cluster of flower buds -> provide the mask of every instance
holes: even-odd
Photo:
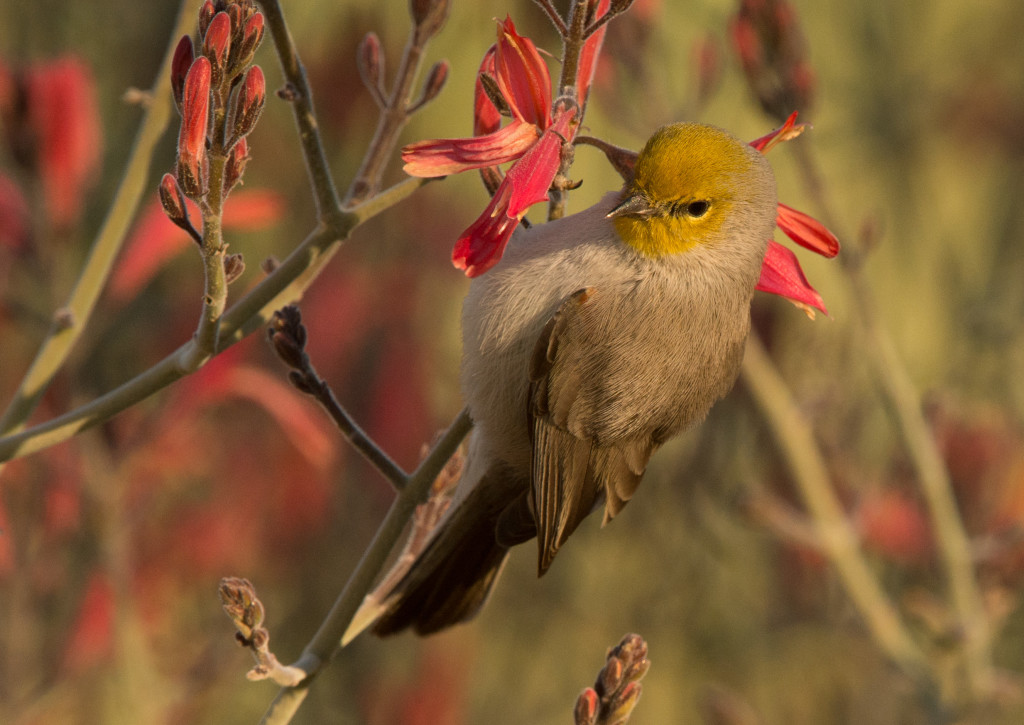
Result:
[[[640,682],[650,667],[650,662],[647,658],[648,648],[643,638],[636,634],[627,634],[618,645],[609,651],[605,665],[599,673],[593,688],[586,688],[577,699],[574,714],[574,725],[622,725],[627,722],[640,697],[642,689]]]
[[[221,201],[241,178],[248,159],[247,135],[253,130],[265,104],[266,82],[261,68],[251,63],[264,35],[264,18],[252,0],[206,0],[199,11],[198,42],[189,36],[181,37],[172,60],[171,81],[174,99],[181,116],[175,171],[164,176],[160,186],[161,201],[170,220],[188,231],[193,231],[184,202],[185,196],[202,206],[210,193],[218,194]],[[214,177],[216,189],[211,189],[211,160],[217,160],[222,171]]]
[[[794,8],[784,0],[741,0],[739,10],[731,24],[732,40],[752,90],[765,111],[777,120],[784,120],[794,108],[806,112],[812,104],[814,90],[814,78],[805,57],[805,44]]]

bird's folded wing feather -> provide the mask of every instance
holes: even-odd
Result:
[[[611,441],[600,441],[601,412],[595,404],[601,384],[606,350],[602,345],[605,331],[594,312],[600,291],[585,287],[567,298],[541,332],[531,359],[528,413],[532,438],[532,492],[539,548],[538,570],[541,575],[547,570],[560,547],[579,524],[602,500],[605,504],[604,523],[610,521],[633,495],[656,444],[649,435]]]

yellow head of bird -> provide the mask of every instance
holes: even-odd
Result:
[[[661,128],[650,138],[637,158],[634,180],[625,190],[621,202],[608,214],[623,241],[647,256],[655,258],[685,252],[700,244],[714,243],[720,237],[726,221],[746,194],[754,194],[771,174],[764,174],[765,164],[756,150],[717,127],[693,123],[676,123]]]

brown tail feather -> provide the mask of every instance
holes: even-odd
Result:
[[[487,600],[507,558],[509,541],[497,542],[496,530],[503,511],[519,498],[526,483],[511,477],[504,466],[491,469],[442,524],[441,528],[405,575],[387,595],[383,596],[384,610],[371,630],[382,637],[411,627],[420,635],[430,634],[473,617]]]

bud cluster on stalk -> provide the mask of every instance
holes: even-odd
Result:
[[[171,222],[194,233],[184,201],[188,197],[204,208],[213,192],[222,201],[242,176],[248,157],[247,135],[253,130],[266,102],[266,81],[261,68],[251,63],[265,33],[265,18],[257,9],[254,0],[208,0],[200,7],[197,39],[183,35],[177,46],[171,63],[171,85],[175,103],[181,116],[174,173],[165,174],[160,185],[161,203]],[[224,169],[216,180],[219,188],[211,189],[210,159],[218,160]]]
[[[627,634],[618,645],[609,651],[605,665],[599,673],[593,687],[584,689],[577,699],[574,711],[574,725],[622,725],[627,722],[641,695],[642,687],[640,682],[650,667],[647,644],[638,634]]]
[[[765,112],[779,120],[784,120],[794,109],[806,112],[812,103],[814,94],[814,76],[806,57],[805,43],[795,11],[787,0],[741,0],[739,10],[731,23],[732,40],[751,89]]]

